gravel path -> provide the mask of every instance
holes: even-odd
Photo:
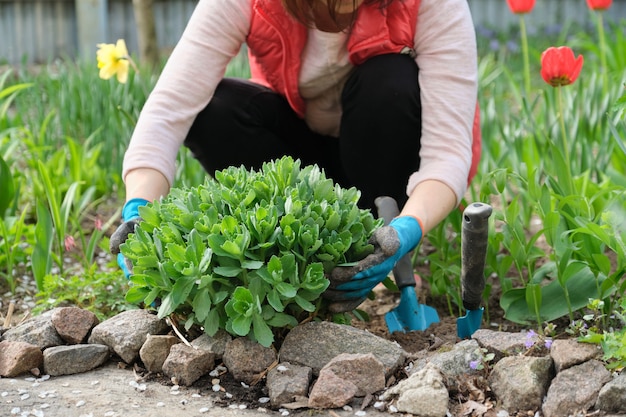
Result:
[[[200,416],[221,417],[280,416],[309,417],[319,416],[340,417],[357,416],[382,417],[392,415],[369,408],[365,413],[351,410],[328,410],[274,411],[262,408],[252,409],[243,409],[234,404],[227,408],[213,404],[216,398],[206,394],[200,395],[198,388],[174,387],[164,385],[157,381],[143,382],[136,382],[132,370],[120,369],[112,363],[87,373],[48,378],[37,378],[25,376],[0,379],[0,416],[75,417],[137,417],[170,416],[183,417]]]

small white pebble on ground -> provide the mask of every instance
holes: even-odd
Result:
[[[279,365],[277,368],[277,369],[279,372],[283,372],[289,369],[287,367],[283,365]]]
[[[249,385],[242,381],[240,382],[242,387],[245,388],[249,388]]]
[[[281,416],[288,416],[290,414],[289,411],[283,409],[281,412]]]
[[[11,414],[14,414],[15,415],[20,413],[21,411],[22,410],[18,407],[15,407],[11,409]]]
[[[32,415],[36,417],[44,417],[44,414],[43,410],[40,410],[34,409],[30,411],[30,415]]]
[[[262,404],[266,403],[270,401],[270,398],[268,397],[262,397],[257,401]]]
[[[192,393],[192,398],[201,398],[202,396],[198,393],[194,393],[193,395]]]
[[[166,405],[162,402],[157,402],[156,405],[158,407],[163,407]]]
[[[507,410],[501,410],[497,412],[497,417],[509,417],[509,414]]]
[[[397,413],[398,411],[397,407],[393,406],[395,405],[390,405],[388,409],[389,412],[393,413]]]
[[[215,392],[219,392],[221,390],[221,386],[218,384],[212,386],[212,390]]]
[[[348,405],[346,405],[341,408],[345,411],[352,411],[352,407]]]
[[[90,384],[93,386],[99,384],[99,381],[95,380],[93,382],[92,380]]]
[[[4,397],[8,396],[8,392],[4,391],[5,392],[0,393],[0,397]]]
[[[357,411],[355,414],[355,416],[365,416],[367,413],[365,411],[361,410],[362,411]]]
[[[373,406],[375,408],[379,410],[380,410],[384,409],[385,405],[385,402],[381,401],[376,401]]]
[[[203,407],[198,410],[200,414],[201,413],[205,413],[209,411],[209,408],[207,407]]]
[[[181,389],[180,388],[180,386],[178,385],[174,385],[169,389],[173,391]]]
[[[81,407],[85,405],[87,403],[83,400],[81,400],[76,403],[76,407]]]
[[[20,397],[20,400],[25,400],[29,398],[30,398],[30,394],[26,393],[24,395],[23,393]]]

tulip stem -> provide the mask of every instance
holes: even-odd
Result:
[[[604,28],[603,19],[603,12],[599,11],[597,14],[597,20],[599,43],[599,49],[601,65],[602,69],[603,85],[603,92],[605,96],[608,94],[608,70],[606,58],[606,45]]]
[[[567,178],[564,182],[567,188],[566,195],[571,195],[574,189],[573,184],[571,169],[570,153],[569,148],[565,126],[563,110],[562,99],[562,88],[563,87],[559,86],[555,89],[557,90],[558,112],[561,135],[562,146],[564,162],[564,166],[566,173]]]
[[[524,73],[524,85],[526,94],[529,94],[531,86],[530,85],[530,72],[529,57],[527,36],[524,16],[522,13],[520,16],[520,27],[522,50],[523,55]]]

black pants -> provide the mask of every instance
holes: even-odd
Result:
[[[291,109],[285,98],[266,88],[241,79],[224,79],[218,86],[211,102],[197,117],[184,143],[210,174],[230,166],[242,166],[259,169],[263,162],[289,155],[302,161],[303,165],[316,164],[325,171],[326,175],[345,188],[355,186],[362,194],[359,204],[362,208],[374,208],[374,199],[381,195],[393,196],[401,207],[406,201],[406,186],[409,175],[418,169],[421,132],[421,107],[418,81],[418,69],[413,59],[405,55],[389,54],[372,58],[354,69],[342,92],[342,114],[339,138],[317,134]]]

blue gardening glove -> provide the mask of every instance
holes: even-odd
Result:
[[[110,237],[110,252],[113,254],[117,254],[117,261],[119,266],[122,270],[128,279],[132,273],[132,265],[120,252],[120,245],[125,242],[129,234],[135,232],[135,227],[142,219],[140,218],[138,210],[140,206],[146,205],[149,201],[139,198],[134,198],[125,203],[122,212],[122,216],[123,222]]]
[[[414,216],[403,216],[393,219],[388,225],[376,230],[369,242],[375,246],[374,253],[370,254],[356,265],[351,267],[336,267],[331,273],[329,289],[324,292],[324,298],[330,300],[329,311],[336,313],[350,311],[363,302],[372,289],[386,278],[392,270],[399,259],[412,250],[420,243],[423,234],[421,224]]]

